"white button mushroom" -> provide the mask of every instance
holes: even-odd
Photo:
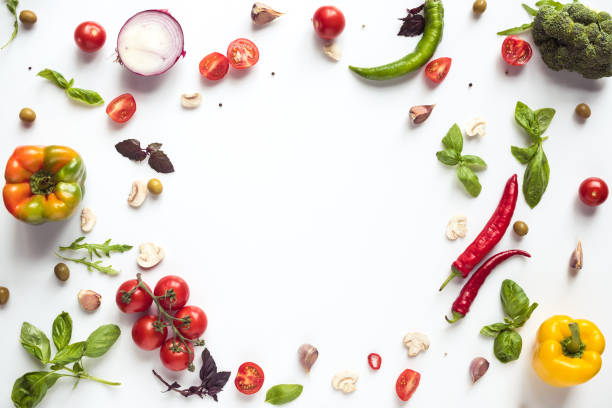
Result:
[[[426,350],[429,348],[430,344],[429,338],[424,334],[416,332],[412,332],[406,334],[403,339],[403,343],[408,349],[408,356],[413,357],[417,355],[421,352]]]
[[[139,254],[137,258],[137,263],[141,268],[149,269],[155,266],[161,262],[165,258],[165,253],[163,249],[150,242],[139,244]]]

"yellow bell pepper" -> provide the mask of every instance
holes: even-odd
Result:
[[[576,320],[564,315],[556,315],[543,322],[537,333],[537,342],[532,362],[532,366],[539,377],[551,386],[560,387],[567,387],[577,385],[588,381],[598,373],[602,363],[601,356],[605,347],[605,340],[603,335],[595,324],[587,320],[580,319]]]

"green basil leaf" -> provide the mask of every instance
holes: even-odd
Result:
[[[479,170],[484,169],[488,166],[487,165],[483,159],[477,156],[473,155],[465,155],[461,157],[462,164],[463,164],[473,169]]]
[[[498,32],[497,31],[497,35],[505,35],[503,36],[509,35],[513,35],[522,33],[529,30],[533,28],[533,21],[532,23],[528,23],[521,25],[521,26],[508,29]]]
[[[495,338],[500,332],[510,328],[510,324],[504,323],[497,323],[489,325],[483,327],[480,332],[482,335]]]
[[[24,322],[21,329],[20,337],[20,341],[25,350],[45,365],[49,362],[51,352],[49,339],[43,332],[34,326],[27,322]]]
[[[476,197],[480,194],[482,187],[479,182],[477,175],[468,167],[464,165],[459,165],[457,172],[457,176],[461,182],[464,186],[468,193],[474,197]]]
[[[461,156],[455,151],[450,149],[446,149],[436,153],[436,155],[439,161],[446,165],[453,166],[459,163],[459,161]]]
[[[534,141],[538,141],[541,134],[538,121],[536,118],[535,112],[531,110],[528,106],[523,103],[519,101],[516,106],[515,111],[515,119],[518,124],[531,136]]]
[[[298,384],[280,384],[270,388],[267,392],[265,401],[273,405],[281,405],[292,401],[298,398],[301,394],[303,390],[303,386]]]
[[[73,368],[71,369],[77,373],[84,372],[84,370],[79,360],[73,364]]]
[[[72,331],[72,320],[69,314],[63,311],[61,314],[57,316],[53,323],[52,334],[52,338],[56,348],[60,351],[70,343]]]
[[[532,16],[536,16],[538,11],[538,10],[535,9],[531,7],[526,4],[523,3],[522,6],[527,12],[529,14]]]
[[[101,326],[93,332],[92,332],[88,338],[85,352],[85,356],[94,358],[99,357],[105,354],[116,341],[120,335],[120,329],[117,325],[111,324]]]
[[[522,338],[515,330],[504,330],[495,338],[494,345],[494,353],[498,360],[503,363],[507,363],[518,359],[522,349]]]
[[[534,310],[538,307],[538,303],[534,303],[529,306],[529,307],[522,315],[515,319],[511,326],[514,328],[518,328],[523,326],[525,322],[529,319]]]
[[[540,135],[546,131],[556,112],[553,108],[543,108],[537,110],[534,112],[536,119],[538,123]]]
[[[463,136],[461,130],[457,124],[454,124],[450,129],[442,140],[442,143],[447,149],[452,150],[460,154],[462,152],[463,144]]]
[[[527,203],[533,209],[540,201],[546,189],[549,180],[550,170],[546,155],[544,153],[541,142],[540,143],[535,154],[530,161],[525,171],[523,182],[523,193]]]
[[[511,146],[511,151],[513,156],[522,164],[527,164],[531,159],[535,155],[538,148],[538,144],[534,144],[526,148],[522,148],[514,146]]]
[[[512,319],[515,319],[524,314],[529,309],[529,299],[521,287],[515,282],[509,279],[507,279],[502,282],[500,294],[502,306],[505,313],[508,316]]]
[[[52,387],[61,376],[60,374],[44,371],[38,372],[31,372],[24,375],[16,380],[13,386],[11,394],[11,398],[14,404],[18,408],[32,408],[42,401],[48,389]]]
[[[60,88],[65,89],[69,87],[68,81],[63,77],[63,75],[55,71],[48,69],[44,69],[36,75],[49,80],[55,84]]]
[[[78,342],[69,345],[64,348],[57,353],[51,362],[52,364],[56,364],[62,366],[78,361],[83,357],[87,344],[86,342]]]
[[[104,103],[104,101],[100,95],[95,91],[78,88],[73,88],[71,87],[66,90],[67,95],[76,100],[78,100],[90,105],[100,105]]]

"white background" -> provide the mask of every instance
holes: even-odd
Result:
[[[590,175],[610,180],[610,80],[584,80],[578,74],[552,72],[542,64],[538,51],[524,68],[508,68],[499,56],[502,39],[494,32],[529,21],[518,1],[492,1],[482,18],[473,18],[470,0],[446,1],[445,34],[435,56],[453,57],[451,73],[439,87],[430,85],[421,70],[395,82],[369,83],[351,74],[347,64],[366,66],[392,61],[412,50],[418,39],[395,36],[409,2],[336,1],[348,23],[339,40],[344,56],[338,64],[321,54],[322,42],[315,37],[310,19],[320,2],[277,0],[272,6],[289,14],[261,29],[250,25],[251,0],[161,2],[153,0],[103,2],[23,0],[22,7],[35,10],[40,20],[30,29],[21,29],[13,43],[0,53],[1,149],[3,161],[21,144],[66,144],[81,153],[89,169],[84,203],[98,214],[98,223],[87,240],[134,244],[151,241],[164,247],[168,256],[160,266],[143,274],[152,287],[161,276],[177,273],[190,283],[192,303],[205,309],[210,321],[205,337],[220,369],[235,372],[241,362],[256,361],[267,375],[263,390],[250,398],[237,393],[232,378],[220,396],[220,407],[263,407],[267,387],[280,383],[301,383],[306,388],[293,407],[400,407],[394,389],[396,378],[405,367],[421,371],[422,383],[407,406],[609,407],[612,372],[606,352],[601,372],[591,382],[572,389],[551,389],[535,376],[530,363],[537,326],[554,313],[593,320],[609,338],[612,334],[609,310],[612,261],[609,255],[610,202],[592,211],[577,202],[578,183]],[[53,274],[54,250],[81,235],[78,216],[64,222],[31,227],[4,213],[0,218],[2,236],[0,284],[11,289],[10,303],[0,309],[2,379],[0,405],[8,406],[13,379],[39,367],[17,341],[21,323],[26,320],[50,333],[52,319],[64,309],[74,317],[74,340],[82,340],[100,324],[119,323],[123,334],[105,358],[85,361],[91,374],[124,383],[115,388],[82,381],[74,392],[70,381],[62,380],[50,391],[40,407],[146,404],[157,406],[216,406],[213,401],[160,393],[162,386],[150,373],[153,368],[187,386],[196,378],[187,372],[174,376],[162,367],[156,352],[140,352],[130,338],[131,325],[138,316],[120,314],[113,299],[118,285],[138,273],[135,249],[110,261],[123,272],[115,279],[71,264],[71,280],[61,284]],[[496,206],[506,181],[515,171],[521,180],[524,169],[510,154],[510,145],[526,145],[526,135],[514,124],[513,113],[517,99],[534,108],[554,107],[557,111],[544,146],[550,162],[551,179],[543,201],[532,211],[520,196],[514,218],[526,221],[531,231],[521,240],[509,231],[495,251],[521,247],[533,253],[532,259],[510,259],[489,277],[466,319],[451,327],[443,320],[463,282],[452,282],[442,294],[437,291],[455,257],[473,240]],[[187,56],[164,76],[139,78],[113,62],[116,35],[124,21],[141,9],[168,8],[183,26]],[[503,319],[498,290],[503,279],[514,278],[540,306],[521,330],[524,346],[520,360],[504,365],[493,357],[493,341],[478,334],[481,326]],[[488,119],[488,136],[465,142],[464,152],[483,156],[490,168],[478,174],[484,190],[476,200],[465,193],[452,170],[435,160],[441,139],[455,121],[463,128],[468,119],[480,115]],[[100,107],[91,108],[71,101],[58,88],[34,74],[46,67],[75,78],[75,86],[97,90],[107,102],[125,91],[133,94],[139,108],[127,125],[114,124]],[[247,36],[259,46],[261,61],[250,71],[233,72],[216,84],[200,78],[197,67],[201,57],[215,50],[224,53],[230,40]],[[163,143],[177,171],[164,176],[118,155],[113,144],[127,138]],[[85,19],[99,21],[109,35],[103,50],[89,56],[78,50],[72,38],[74,28]],[[164,194],[135,210],[125,204],[132,181],[156,176],[164,182]],[[408,358],[401,339],[410,330],[429,334],[432,348],[416,358]],[[348,396],[331,389],[330,381],[335,372],[346,369],[359,371],[358,391]],[[309,376],[304,374],[296,359],[296,348],[306,341],[318,346],[320,357]],[[449,243],[443,234],[449,217],[460,213],[468,216],[469,236]],[[92,289],[103,295],[102,307],[92,315],[81,311],[75,298],[79,289]],[[415,128],[409,124],[408,111],[412,105],[437,103],[430,120]],[[568,275],[568,258],[579,238],[584,245],[585,267],[575,279]],[[469,362],[478,355],[492,362],[486,376],[472,387],[468,374]],[[191,112],[180,108],[180,94],[196,91],[204,95],[201,107]],[[24,105],[33,108],[38,116],[32,127],[24,127],[16,116]],[[584,100],[594,113],[585,124],[576,120],[572,108]],[[382,370],[372,373],[365,360],[370,351],[383,355]],[[8,38],[12,26],[9,12],[2,8],[0,39]],[[604,0],[589,0],[593,7],[606,8]]]

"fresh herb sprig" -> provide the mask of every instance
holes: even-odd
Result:
[[[480,194],[482,187],[474,170],[481,170],[486,169],[487,165],[483,159],[474,155],[462,155],[463,145],[463,135],[458,125],[454,124],[442,140],[445,149],[436,153],[438,160],[444,164],[450,166],[458,165],[457,172],[457,176],[469,194],[476,198]]]
[[[541,137],[547,129],[555,114],[555,110],[551,108],[544,108],[533,111],[526,105],[519,101],[516,106],[515,111],[515,121],[529,134],[531,141],[531,145],[525,148],[521,148],[516,146],[511,146],[512,155],[521,163],[527,165],[524,175],[523,182],[523,194],[528,205],[533,208],[539,203],[547,187],[550,174],[550,169],[547,158],[543,150],[543,142],[549,137]]]
[[[520,26],[516,27],[497,32],[497,35],[514,35],[519,34],[532,29],[534,24],[533,22],[524,24]],[[564,5],[563,4],[553,0],[540,0],[535,3],[536,7],[541,8],[545,6],[552,7],[558,10],[562,9]],[[523,3],[522,6],[524,9],[530,16],[535,17],[539,11]]]
[[[123,156],[135,161],[142,161],[149,155],[148,165],[156,171],[162,173],[170,173],[174,172],[174,168],[169,158],[161,149],[162,143],[151,143],[144,149],[141,147],[140,142],[136,139],[127,139],[120,142],[115,145],[116,150]]]
[[[63,312],[53,321],[52,334],[53,342],[57,350],[55,356],[51,357],[51,347],[49,338],[39,329],[25,321],[21,327],[20,341],[25,350],[42,364],[46,366],[50,365],[49,370],[29,372],[18,378],[15,382],[12,389],[11,398],[17,408],[32,408],[42,401],[48,391],[61,377],[68,377],[75,378],[75,388],[80,380],[89,380],[112,386],[117,386],[121,383],[104,380],[90,375],[85,371],[82,361],[83,357],[97,358],[103,356],[112,346],[121,334],[118,326],[111,324],[101,326],[89,335],[86,341],[70,343],[72,334],[72,319],[68,313]]]
[[[14,17],[14,28],[11,36],[9,39],[0,49],[4,49],[16,36],[18,32],[18,21],[17,8],[19,3],[18,0],[7,0],[7,2],[6,6],[9,11]]]
[[[88,261],[86,257],[80,258],[72,258],[63,256],[57,253],[55,253],[56,256],[64,260],[82,264],[86,266],[89,272],[93,272],[94,269],[102,273],[113,276],[118,275],[121,271],[113,269],[112,265],[102,265],[102,260],[94,261]]]
[[[202,398],[209,396],[218,402],[218,393],[221,392],[229,379],[231,372],[226,371],[218,372],[216,364],[208,349],[204,349],[202,353],[202,367],[199,373],[201,384],[182,389],[180,384],[175,381],[170,383],[164,379],[154,370],[151,371],[162,383],[168,387],[165,392],[172,391],[177,392],[185,397],[196,395]]]
[[[96,106],[104,104],[104,101],[100,95],[95,91],[78,88],[73,87],[74,79],[66,80],[63,75],[50,69],[44,69],[36,75],[46,79],[47,79],[66,91],[64,92],[71,98],[85,103],[89,105]]]
[[[404,21],[397,35],[411,37],[419,35],[424,32],[425,24],[425,19],[423,15],[424,4],[418,7],[410,9],[407,9],[407,16],[398,20]]]
[[[90,260],[93,259],[93,254],[102,259],[101,253],[109,257],[110,257],[111,252],[117,252],[122,253],[128,251],[134,247],[130,245],[120,244],[110,244],[111,240],[110,238],[102,244],[96,244],[84,243],[85,237],[79,237],[72,242],[69,246],[60,246],[59,249],[60,251],[69,250],[73,250],[86,249],[89,254]]]

